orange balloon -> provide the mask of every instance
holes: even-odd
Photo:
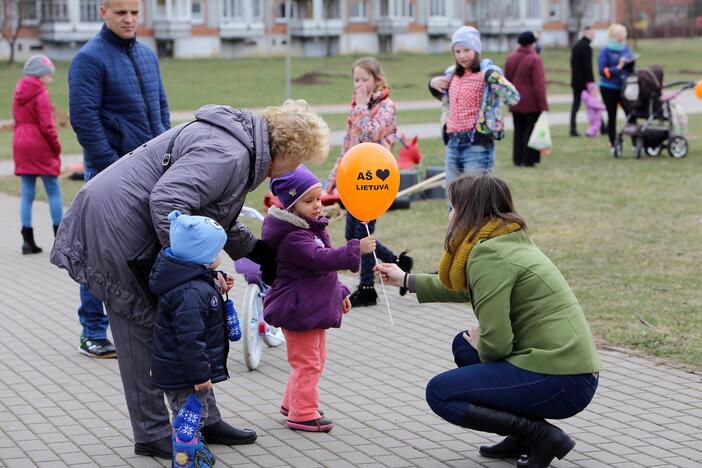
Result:
[[[702,100],[702,80],[699,80],[696,84],[694,88],[695,94],[698,98]]]
[[[337,173],[337,184],[340,197],[347,210],[356,218],[362,221],[367,222],[377,219],[389,209],[395,199],[399,189],[400,177],[398,166],[394,156],[388,149],[378,143],[361,143],[349,149],[340,161]]]

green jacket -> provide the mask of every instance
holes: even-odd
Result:
[[[574,294],[557,268],[521,230],[512,233],[481,241],[471,251],[466,269],[467,281],[470,291],[454,292],[442,286],[437,275],[416,275],[416,291],[419,302],[471,302],[481,328],[478,350],[481,361],[486,362],[504,359],[522,369],[550,375],[567,375],[599,372],[602,368],[588,323]]]

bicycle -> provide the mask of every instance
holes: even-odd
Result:
[[[272,326],[265,322],[263,315],[263,303],[268,286],[262,281],[260,266],[247,258],[242,258],[234,262],[235,270],[245,278],[247,284],[242,307],[242,333],[245,365],[250,370],[257,369],[261,360],[264,342],[268,347],[276,347],[286,341],[281,329]],[[257,210],[247,207],[243,207],[240,215],[262,222],[264,218]]]

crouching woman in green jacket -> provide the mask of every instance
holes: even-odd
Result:
[[[523,457],[516,463],[521,468],[547,467],[554,457],[563,458],[576,444],[568,435],[544,419],[565,419],[582,411],[592,400],[598,384],[598,373],[602,368],[588,324],[576,297],[557,268],[530,239],[525,232],[526,223],[514,208],[509,187],[502,179],[489,175],[464,175],[448,186],[448,198],[453,207],[438,275],[407,275],[394,264],[381,264],[375,268],[387,283],[416,292],[419,302],[470,302],[480,324],[471,330],[459,333],[453,341],[453,355],[458,368],[436,375],[426,386],[426,399],[432,410],[451,424],[508,437],[496,445],[480,447],[480,453],[486,457],[511,458]]]

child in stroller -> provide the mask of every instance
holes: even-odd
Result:
[[[644,67],[628,77],[622,92],[622,106],[627,115],[627,123],[616,138],[613,152],[615,159],[622,156],[624,136],[631,136],[636,158],[640,158],[644,149],[649,156],[657,156],[665,148],[673,158],[684,158],[688,152],[688,143],[685,137],[687,122],[686,116],[681,106],[673,102],[684,90],[694,87],[695,81],[682,81],[663,85],[663,66],[653,65],[648,67]],[[675,89],[667,94],[665,89]],[[639,124],[638,119],[644,119],[643,123]]]

